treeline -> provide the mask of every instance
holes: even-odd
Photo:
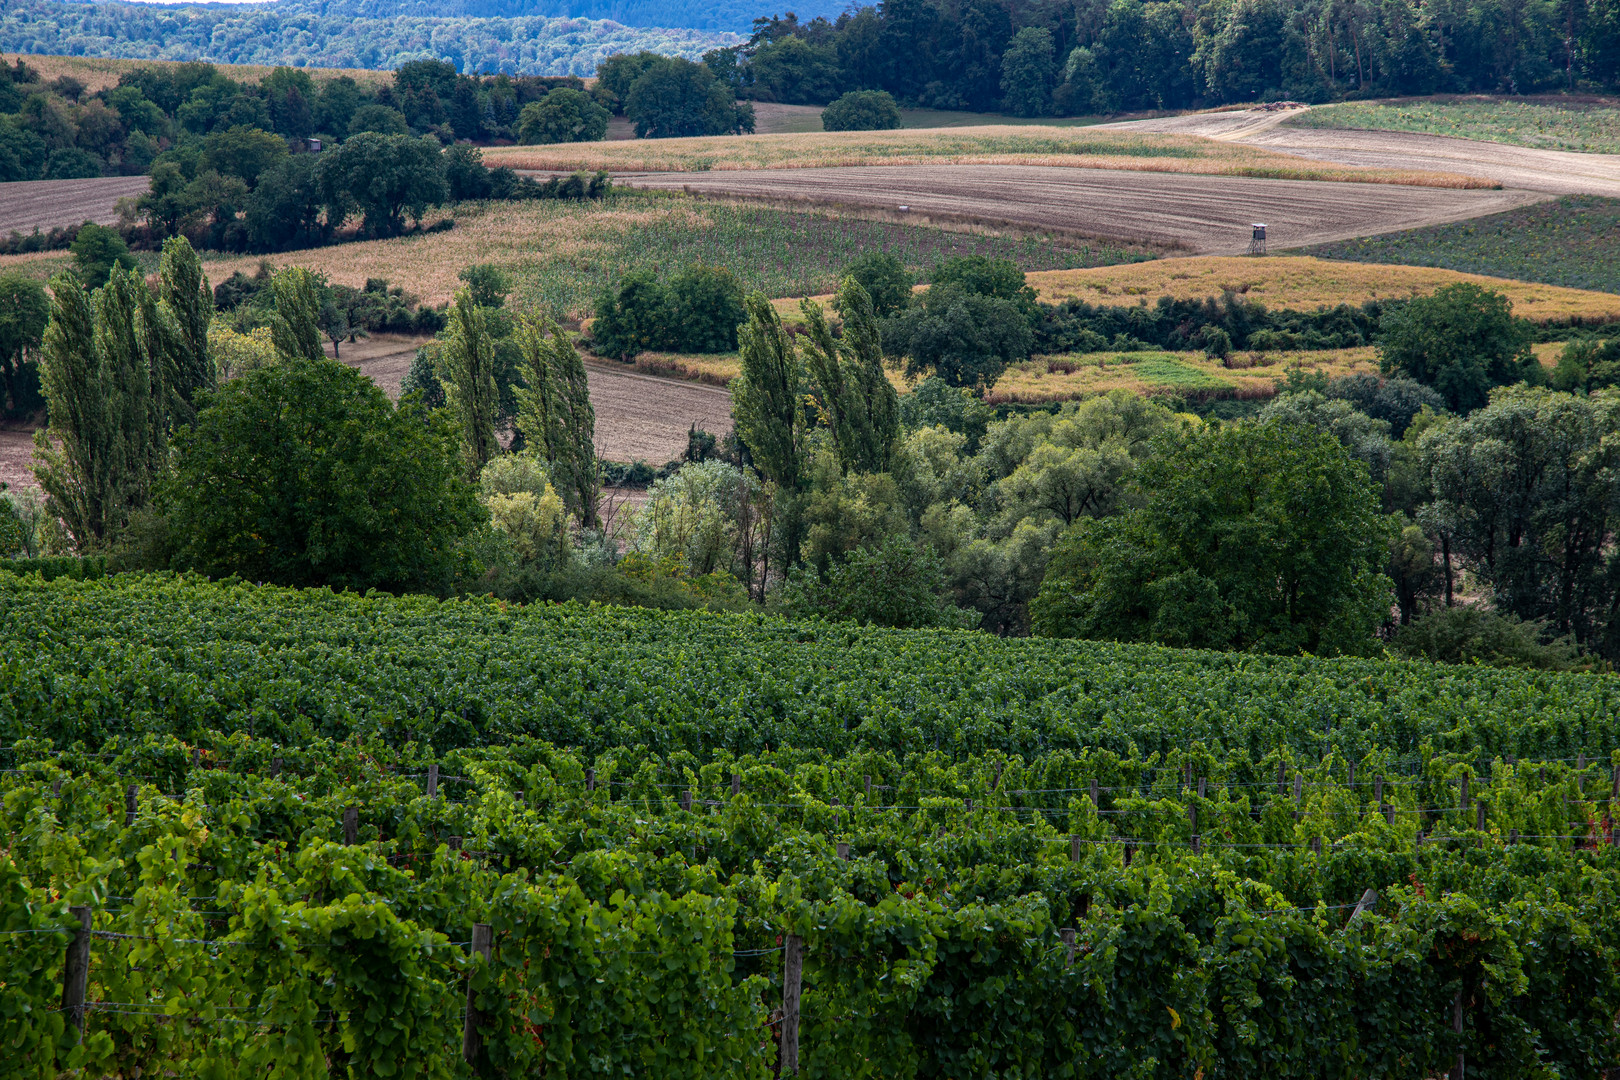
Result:
[[[626,26],[647,27],[677,27],[748,34],[761,9],[759,5],[743,0],[723,0],[717,3],[702,3],[691,0],[449,0],[445,4],[428,0],[307,0],[306,6],[325,14],[343,14],[366,18],[396,18],[402,16],[437,17],[511,18],[541,16],[565,19],[609,20]],[[793,5],[802,18],[836,18],[845,6],[829,0],[814,0]]]
[[[590,341],[609,355],[649,348],[737,349],[742,373],[731,385],[734,432],[721,439],[693,428],[683,462],[660,471],[634,510],[604,488],[613,472],[595,455],[595,415],[574,337],[532,312],[508,307],[509,281],[493,267],[470,267],[437,339],[417,353],[397,411],[370,383],[322,354],[358,308],[428,326],[382,283],[351,297],[293,269],[265,281],[233,278],[206,296],[186,242],[170,240],[154,293],[111,253],[104,286],[86,295],[82,279],[58,278],[39,363],[55,443],[38,472],[49,501],[35,516],[33,553],[109,553],[122,568],[170,568],[293,584],[742,610],[750,606],[893,627],[946,626],[1253,652],[1411,656],[1552,668],[1608,665],[1620,656],[1620,338],[1577,333],[1550,374],[1529,349],[1531,330],[1503,297],[1464,283],[1383,311],[1374,335],[1383,373],[1330,380],[1292,373],[1276,398],[1232,420],[1120,391],[1050,409],[993,411],[981,397],[1013,347],[1027,348],[1044,316],[1013,266],[974,256],[940,265],[920,298],[892,257],[868,256],[849,269],[829,310],[805,300],[793,324],[719,267],[692,267],[665,280],[638,275],[602,297]],[[1210,351],[1244,331],[1217,302],[1196,334]],[[252,321],[234,331],[213,307],[244,300]],[[136,411],[128,423],[87,422],[111,409]],[[394,514],[410,529],[380,528]]]
[[[124,74],[116,87],[92,94],[70,76],[44,81],[21,60],[0,68],[0,126],[0,180],[62,179],[148,172],[152,187],[126,210],[125,239],[149,246],[183,233],[198,246],[234,251],[270,252],[329,243],[350,221],[367,237],[398,235],[409,218],[419,226],[428,208],[469,199],[599,198],[610,190],[605,175],[534,181],[504,167],[486,168],[476,147],[455,144],[462,131],[487,139],[528,123],[543,126],[587,99],[577,79],[461,78],[450,65],[428,60],[401,67],[391,84],[368,91],[346,76],[315,83],[306,71],[279,67],[258,84],[234,81],[209,64],[141,67]],[[77,231],[9,239],[13,251],[72,244]],[[563,123],[558,138],[576,134]]]
[[[731,35],[691,29],[637,28],[586,18],[554,18],[526,11],[513,18],[480,18],[447,11],[444,7],[398,13],[362,14],[346,7],[327,11],[319,4],[289,3],[152,8],[138,3],[62,3],[55,0],[19,0],[0,9],[0,51],[25,54],[99,56],[157,60],[207,60],[228,63],[387,70],[421,58],[447,59],[463,70],[532,75],[589,75],[609,55],[646,49],[691,58],[737,39]]]
[[[1525,6],[1500,0],[1456,0],[1424,4],[1403,0],[1379,5],[1322,0],[1209,0],[1199,3],[1084,0],[1015,5],[984,0],[893,0],[826,19],[799,20],[792,14],[758,20],[748,44],[721,49],[707,59],[744,94],[761,100],[820,104],[853,90],[883,90],[914,106],[1038,116],[1181,108],[1283,98],[1314,102],[1346,97],[1463,92],[1521,94],[1620,86],[1620,2],[1595,0]]]

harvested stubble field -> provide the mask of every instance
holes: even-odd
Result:
[[[176,67],[180,61],[23,54],[0,54],[0,58],[10,62],[21,60],[40,73],[47,82],[62,76],[74,77],[92,92],[114,87],[123,74],[140,67]],[[303,68],[317,83],[328,79],[347,76],[364,86],[376,87],[393,84],[393,72],[388,70],[319,68]],[[214,64],[222,73],[239,82],[257,83],[276,68],[269,65]]]
[[[30,181],[0,183],[0,237],[16,232],[24,234],[81,224],[87,220],[110,225],[119,219],[114,205],[121,198],[145,193],[150,184],[147,176],[62,180]]]
[[[269,257],[271,265],[296,265],[322,272],[333,282],[361,286],[367,278],[384,278],[435,305],[448,301],[460,285],[457,274],[471,263],[496,264],[514,275],[516,304],[545,308],[570,321],[589,315],[599,292],[633,269],[671,272],[695,261],[731,269],[746,287],[774,296],[821,294],[832,291],[843,268],[867,251],[885,250],[919,271],[955,255],[978,254],[1010,259],[1028,269],[1092,266],[1151,257],[1148,250],[1121,244],[1082,243],[869,220],[849,211],[775,208],[631,193],[601,202],[464,203],[453,209],[454,227],[448,231],[289,252]],[[205,256],[209,277],[216,282],[239,270],[252,275],[260,256]]]
[[[1620,199],[1591,196],[1567,196],[1554,202],[1542,203],[1468,221],[1305,248],[1302,253],[1332,259],[1438,267],[1464,272],[1620,294]]]
[[[767,205],[847,205],[909,221],[986,223],[1005,228],[1090,237],[1199,254],[1232,254],[1247,250],[1253,222],[1267,222],[1274,246],[1294,246],[1412,228],[1499,212],[1544,199],[1536,193],[1500,190],[1467,190],[1333,182],[1197,176],[1026,165],[919,165],[643,174],[625,181],[642,187],[759,201]]]
[[[967,128],[729,136],[491,148],[485,151],[485,163],[529,171],[558,172],[605,169],[616,173],[661,172],[699,173],[762,169],[798,169],[885,165],[1034,165],[1200,175],[1412,185],[1451,188],[1486,188],[1498,185],[1476,178],[1422,170],[1372,169],[1310,161],[1272,150],[1194,136],[1008,125]]]
[[[1468,280],[1503,293],[1512,301],[1515,314],[1540,322],[1569,320],[1596,321],[1620,319],[1620,298],[1613,294],[1511,280],[1430,267],[1352,263],[1305,256],[1207,257],[1167,259],[1130,266],[1030,273],[1026,280],[1048,302],[1072,298],[1105,304],[1155,301],[1160,295],[1195,300],[1229,291],[1272,308],[1306,310],[1343,303],[1355,305],[1374,299],[1402,299],[1429,294],[1447,284]]]
[[[1316,107],[1288,117],[1284,124],[1300,127],[1410,132],[1582,153],[1620,153],[1620,100],[1591,97],[1510,99],[1482,96],[1465,96],[1348,103]]]

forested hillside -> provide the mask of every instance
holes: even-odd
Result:
[[[678,29],[634,29],[611,22],[533,15],[505,20],[446,15],[442,6],[432,16],[410,12],[364,17],[347,10],[328,13],[301,4],[227,5],[178,9],[149,4],[66,4],[43,0],[24,0],[0,6],[0,52],[180,60],[203,59],[226,63],[389,69],[422,58],[449,59],[464,71],[518,74],[590,74],[610,54],[648,50],[695,59],[707,50],[737,40],[717,33]]]
[[[1351,96],[1456,92],[1514,94],[1613,89],[1620,84],[1620,0],[1512,4],[1499,0],[1393,1],[1379,5],[1322,1],[1246,0],[999,3],[994,0],[897,0],[834,14],[827,6],[664,3],[630,0],[467,0],[430,5],[423,0],[346,0],[185,8],[24,0],[7,4],[0,15],[0,51],[387,68],[424,56],[452,60],[460,70],[534,74],[589,74],[607,54],[645,50],[694,58],[719,45],[730,46],[710,59],[715,72],[761,100],[822,104],[851,89],[885,89],[903,102],[931,108],[1047,115],[1178,108],[1280,97],[1316,102]],[[754,28],[746,45],[713,32]],[[619,24],[695,27],[689,30],[633,30]]]

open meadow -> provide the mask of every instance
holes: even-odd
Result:
[[[780,209],[685,198],[630,194],[600,202],[463,203],[451,212],[455,225],[447,231],[395,239],[357,242],[270,256],[271,265],[299,265],[324,273],[333,282],[359,286],[368,278],[386,278],[432,304],[446,303],[460,285],[457,273],[474,262],[495,265],[514,275],[517,303],[542,307],[569,321],[587,317],[600,291],[634,269],[672,272],[692,262],[731,269],[746,288],[775,296],[814,295],[833,291],[841,269],[865,251],[888,251],[918,272],[956,255],[977,254],[1012,260],[1031,270],[1105,264],[1151,257],[1151,250],[1130,244],[996,235],[986,230],[952,230],[877,220],[834,208]],[[237,270],[253,274],[260,257],[209,256],[205,264],[212,279],[221,280]]]
[[[1555,201],[1539,203],[1462,222],[1378,235],[1303,248],[1301,252],[1321,258],[1392,265],[1440,267],[1462,272],[1620,294],[1620,199],[1594,196],[1565,196]]]
[[[121,76],[139,68],[173,68],[183,61],[135,59],[103,57],[25,54],[0,54],[0,60],[11,62],[22,61],[41,74],[45,81],[53,81],[64,76],[80,81],[91,93],[116,86]],[[392,85],[393,71],[361,68],[330,68],[308,67],[303,69],[317,82],[346,76],[367,87]],[[239,82],[256,84],[276,68],[272,65],[250,64],[214,64],[222,73]]]
[[[1408,132],[1571,152],[1611,154],[1620,153],[1620,99],[1595,97],[1554,97],[1511,99],[1478,96],[1397,99],[1318,106],[1289,116],[1283,124],[1298,127]]]

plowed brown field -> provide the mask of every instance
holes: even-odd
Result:
[[[1189,175],[1015,165],[910,165],[815,169],[740,170],[693,174],[646,173],[622,177],[619,182],[638,187],[685,189],[694,194],[738,197],[792,203],[831,203],[861,207],[922,222],[978,222],[1136,243],[1200,254],[1234,254],[1248,250],[1252,223],[1266,222],[1273,249],[1408,229],[1499,212],[1547,198],[1541,193]]]
[[[145,193],[150,183],[147,176],[131,177],[106,177],[90,179],[29,181],[0,183],[0,237],[15,231],[26,234],[37,228],[42,231],[79,224],[87,220],[109,225],[119,220],[114,206],[119,198]]]

